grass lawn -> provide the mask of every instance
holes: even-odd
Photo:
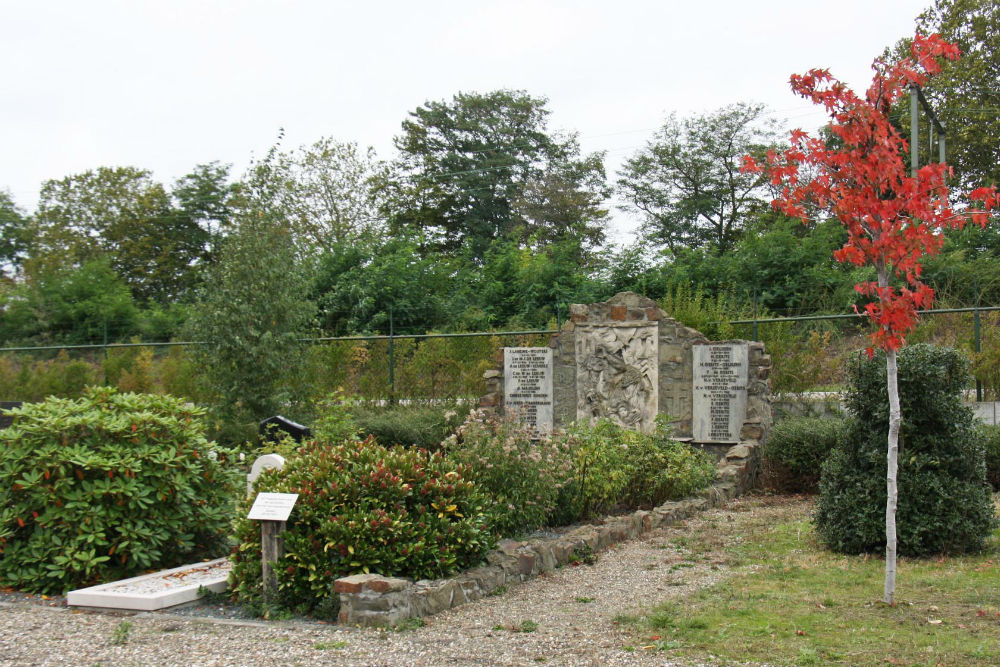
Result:
[[[671,658],[720,662],[754,662],[807,667],[811,665],[1000,665],[1000,530],[996,531],[982,554],[898,560],[897,605],[890,608],[881,602],[884,574],[884,559],[876,556],[848,557],[825,551],[811,526],[812,501],[804,498],[761,498],[746,499],[705,521],[677,544],[692,560],[721,554],[727,574],[718,584],[687,597],[663,603],[632,622],[646,651],[663,651]]]

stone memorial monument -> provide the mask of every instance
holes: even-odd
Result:
[[[652,432],[657,414],[669,415],[675,438],[696,443],[721,454],[736,444],[762,442],[771,421],[768,379],[772,362],[759,341],[709,341],[703,334],[672,319],[650,299],[625,291],[602,303],[570,306],[570,320],[551,339],[547,348],[504,348],[499,368],[485,373],[488,392],[481,400],[482,407],[519,414],[540,432],[586,418],[609,418],[630,429]]]

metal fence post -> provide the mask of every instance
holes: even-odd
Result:
[[[978,308],[973,311],[974,321],[974,349],[978,356],[981,351],[981,321],[980,312]],[[976,383],[976,396],[977,402],[982,402],[982,385],[981,381],[977,376]]]
[[[394,331],[392,309],[390,306],[389,311],[389,327],[388,350],[389,376],[390,392],[389,401],[390,405],[396,405],[395,388],[394,365]]]

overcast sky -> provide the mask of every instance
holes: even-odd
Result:
[[[550,128],[578,132],[585,151],[606,150],[609,178],[623,160],[641,147],[671,110],[685,116],[741,101],[764,102],[791,126],[815,129],[825,117],[789,92],[788,75],[823,66],[859,89],[868,86],[871,60],[899,38],[912,34],[915,18],[932,0],[736,0],[689,2],[642,0],[371,1],[135,0],[0,0],[0,155],[0,183],[23,209],[34,210],[40,183],[101,166],[134,166],[148,169],[167,185],[199,164],[215,160],[233,164],[234,175],[241,174],[253,154],[262,155],[284,127],[286,149],[327,137],[374,146],[382,158],[392,157],[392,140],[407,112],[428,100],[448,99],[457,92],[521,89],[549,99]],[[618,218],[616,236],[622,240],[629,221]]]

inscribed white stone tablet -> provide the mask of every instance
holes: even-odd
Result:
[[[741,429],[746,417],[748,373],[748,345],[744,343],[693,345],[693,414],[692,433],[694,442],[721,443],[739,442]]]
[[[287,520],[298,498],[298,494],[288,493],[259,493],[247,517],[252,520],[283,521]]]
[[[504,347],[504,406],[538,434],[545,434],[551,432],[553,425],[553,357],[551,348],[531,347]]]

